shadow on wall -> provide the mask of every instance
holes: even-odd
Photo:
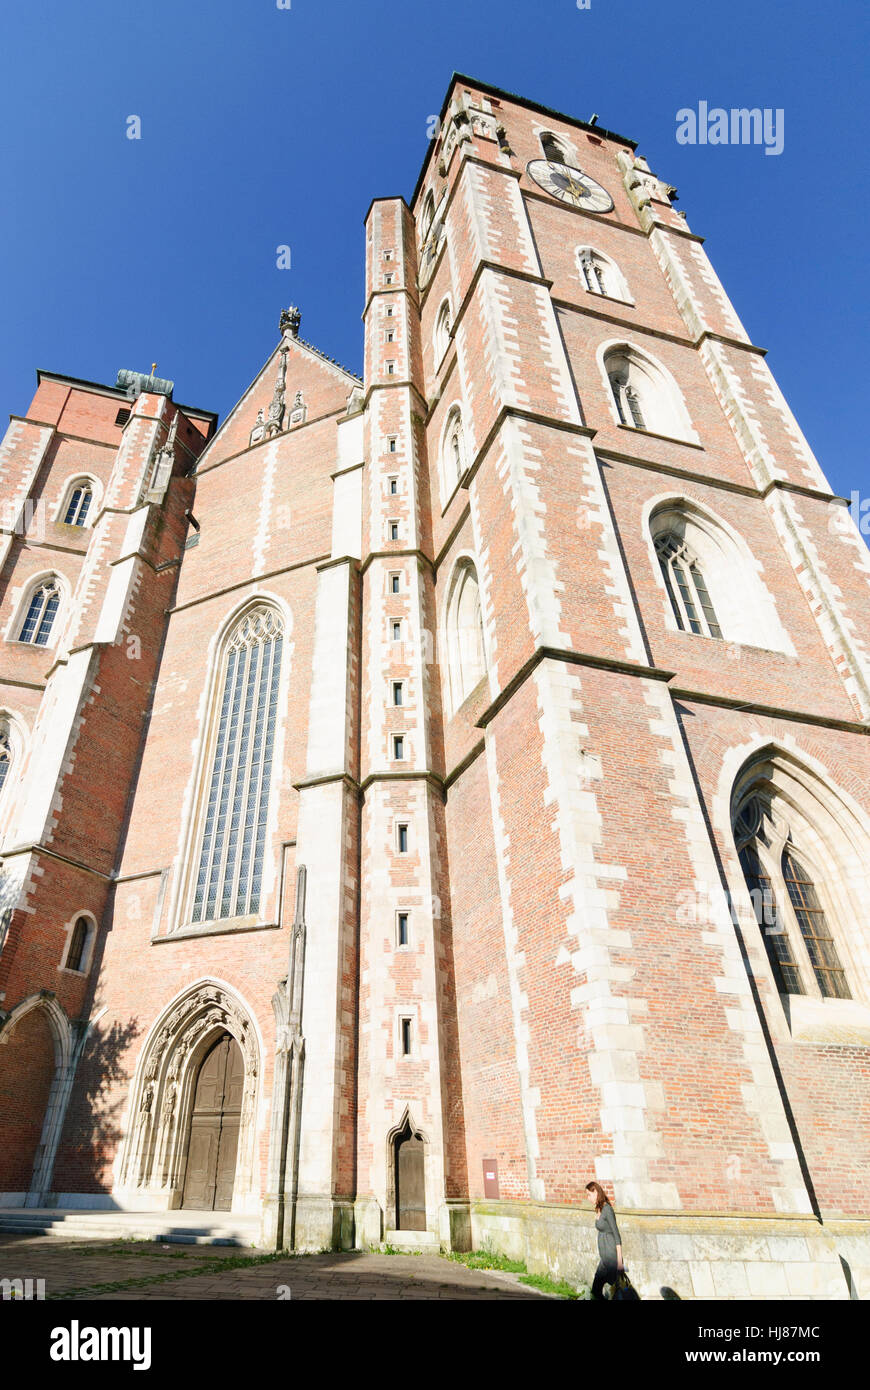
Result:
[[[142,1031],[137,1020],[132,1019],[125,1023],[116,1022],[102,1032],[97,1025],[87,1038],[76,1075],[59,1147],[52,1186],[55,1192],[108,1192],[112,1186],[112,1167],[122,1135],[121,1120],[127,1103],[131,1073],[125,1065],[134,1041]]]

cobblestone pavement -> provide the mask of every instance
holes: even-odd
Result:
[[[53,1237],[26,1237],[4,1233],[0,1237],[0,1278],[44,1279],[47,1299],[102,1301],[143,1300],[277,1300],[283,1285],[282,1298],[318,1300],[475,1299],[538,1299],[549,1296],[519,1283],[517,1275],[471,1269],[435,1255],[390,1255],[356,1252],[265,1259],[260,1251],[218,1246],[183,1246],[143,1241],[67,1241]]]

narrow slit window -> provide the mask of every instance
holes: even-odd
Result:
[[[403,706],[403,683],[399,681],[392,683],[392,702],[394,706]]]
[[[406,947],[409,943],[409,912],[399,912],[397,915],[397,945]]]
[[[410,1056],[412,1049],[412,1018],[401,1018],[401,1050],[403,1056]]]
[[[404,854],[408,852],[408,840],[409,828],[407,823],[400,823],[397,827],[397,844],[398,852]]]
[[[82,973],[89,933],[89,923],[87,918],[79,917],[75,924],[72,935],[66,963],[66,968],[72,971]]]
[[[395,760],[403,760],[405,756],[404,735],[393,735],[393,756]]]

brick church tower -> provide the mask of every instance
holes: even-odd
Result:
[[[219,430],[209,412],[176,405],[171,382],[124,372],[113,389],[43,372],[28,416],[13,419],[0,455],[3,502],[0,680],[0,1226],[51,1221],[51,1210],[195,1214],[292,1247],[495,1247],[572,1279],[589,1278],[597,1256],[585,1185],[595,1177],[614,1195],[629,1266],[645,1296],[841,1298],[870,1295],[870,645],[870,557],[673,197],[625,138],[459,76],[453,79],[412,200],[375,198],[366,217],[365,378],[361,382],[302,339],[298,311],[282,313],[278,346]]]

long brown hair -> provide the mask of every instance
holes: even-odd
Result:
[[[587,1192],[594,1192],[596,1201],[596,1213],[600,1214],[604,1206],[609,1204],[609,1199],[603,1189],[597,1181],[590,1181],[586,1187]]]

